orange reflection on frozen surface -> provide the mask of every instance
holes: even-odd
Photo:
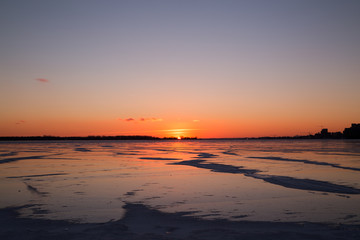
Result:
[[[346,221],[344,216],[355,213],[360,216],[358,207],[359,194],[340,194],[328,192],[319,192],[287,187],[264,181],[263,177],[276,176],[284,176],[290,179],[309,179],[357,188],[359,171],[337,168],[337,164],[345,167],[360,168],[360,164],[356,160],[360,155],[358,141],[262,141],[179,140],[163,141],[77,141],[0,143],[1,159],[0,180],[0,207],[37,203],[43,211],[31,217],[58,219],[69,219],[87,222],[104,222],[122,217],[124,213],[123,204],[140,202],[166,212],[188,211],[199,218],[224,218],[235,221],[238,216],[246,216],[245,220],[318,221],[338,222],[341,217]],[[22,214],[29,217],[32,213],[25,209]],[[334,166],[317,164],[317,162],[335,164]],[[355,216],[351,221],[360,220]],[[290,211],[298,214],[285,214]],[[251,172],[240,172],[245,169]]]

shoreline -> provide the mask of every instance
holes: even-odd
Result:
[[[64,137],[48,135],[44,135],[42,136],[0,136],[0,141],[20,141],[27,140],[25,141],[52,140],[198,140],[198,137],[177,136],[165,137],[158,137],[143,135],[121,135],[111,136],[99,135],[77,136],[62,136]],[[237,138],[239,137],[229,138],[201,138],[199,139],[208,140],[251,140],[253,139],[257,140],[290,139],[360,139],[360,124],[353,123],[350,128],[345,128],[343,132],[329,132],[327,128],[322,129],[321,131],[315,134],[288,136],[277,136],[247,137]]]
[[[178,142],[185,141],[256,141],[258,140],[263,141],[280,140],[278,141],[287,140],[294,140],[309,141],[307,140],[334,141],[340,140],[347,141],[360,140],[360,138],[314,138],[306,136],[300,137],[270,137],[248,138],[186,138],[182,139],[172,138],[159,138],[155,137],[143,138],[127,138],[105,137],[94,138],[80,137],[56,137],[52,138],[34,137],[0,137],[0,142],[47,142],[53,142],[60,141],[58,142],[69,141],[129,141],[174,141]]]

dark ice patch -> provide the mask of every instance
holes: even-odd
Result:
[[[221,153],[223,153],[223,154],[236,156],[239,155],[231,151],[225,151]]]
[[[8,158],[0,159],[0,164],[12,162],[16,161],[25,160],[30,160],[41,159],[45,157],[48,157],[46,156],[30,156],[26,157],[22,157],[12,158]]]
[[[213,154],[209,153],[199,153],[197,157],[195,158],[214,158],[218,156],[218,155]]]
[[[269,156],[271,157],[249,157],[247,158],[256,159],[271,160],[278,161],[297,162],[301,162],[301,163],[317,165],[330,166],[336,168],[344,169],[349,170],[360,171],[360,168],[347,167],[332,163],[324,162],[313,161],[309,160],[299,159],[293,159],[278,157],[273,157]]]
[[[208,163],[204,160],[189,160],[187,161],[177,162],[171,164],[178,165],[186,165],[195,167],[200,168],[208,169],[214,172],[232,173],[247,174],[253,174],[259,172],[259,170],[251,169],[244,169],[243,167],[239,167],[235,166],[222,164],[216,163]]]
[[[54,220],[33,218],[25,218],[20,216],[19,211],[25,208],[33,207],[35,205],[27,205],[0,209],[1,223],[0,233],[1,239],[65,239],[69,240],[82,239],[161,239],[252,239],[291,239],[295,240],[310,239],[326,239],[330,240],[343,239],[359,239],[360,233],[359,226],[349,224],[337,225],[322,223],[300,222],[245,221],[240,219],[237,221],[231,221],[219,219],[213,220],[207,220],[194,217],[195,213],[187,212],[168,213],[160,211],[140,203],[135,204],[125,203],[124,209],[126,210],[125,215],[119,220],[111,221],[104,223],[80,223],[73,221]]]
[[[0,157],[3,157],[14,156],[18,154],[18,152],[7,152],[9,153],[4,153],[0,154]]]
[[[261,179],[266,182],[278,185],[289,188],[305,190],[314,191],[318,191],[331,193],[354,194],[360,194],[360,189],[353,188],[348,186],[335,184],[325,181],[316,180],[308,179],[301,179],[285,176],[280,176],[266,175],[256,174],[250,177]]]
[[[238,215],[236,216],[232,216],[232,218],[237,219],[239,219],[249,217],[249,215]]]
[[[244,174],[245,176],[263,180],[263,181],[288,188],[303,190],[316,191],[332,193],[349,194],[360,194],[360,189],[355,188],[343,185],[334,184],[329,182],[309,179],[300,179],[286,176],[282,176],[266,175],[260,174],[261,171],[256,169],[247,169],[240,167],[235,166],[216,163],[208,163],[204,160],[191,160],[174,163],[170,164],[177,165],[184,165],[191,166],[199,168],[208,169],[214,172],[219,172],[237,174]]]
[[[42,177],[51,176],[64,175],[68,175],[68,173],[55,173],[51,174],[46,174],[32,175],[16,176],[6,177],[9,178],[27,178]]]
[[[41,196],[44,196],[48,194],[47,192],[42,192],[40,191],[36,188],[25,182],[23,183],[27,186],[27,190],[33,194]]]
[[[77,148],[73,149],[76,151],[83,152],[89,152],[92,150],[85,148],[83,148],[79,147],[81,148]]]
[[[137,153],[129,152],[117,152],[116,155],[139,155]]]

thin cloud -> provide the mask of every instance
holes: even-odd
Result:
[[[200,122],[200,120],[193,120],[193,122]]]
[[[159,118],[152,117],[150,118],[145,118],[144,117],[137,119],[133,118],[129,118],[123,119],[119,118],[119,120],[127,122],[154,122],[163,121],[163,119]]]
[[[139,120],[143,122],[147,121],[154,122],[159,121],[163,121],[163,119],[159,118],[151,117],[153,118],[140,118]]]
[[[16,122],[17,125],[26,123],[27,122],[23,120],[19,120],[21,121]]]
[[[38,79],[34,79],[37,80],[39,82],[43,83],[47,83],[50,81],[48,79],[42,78],[36,78]]]

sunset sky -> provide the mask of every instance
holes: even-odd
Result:
[[[247,1],[225,0],[162,0],[127,1],[115,0],[22,0],[1,0],[0,8],[0,136],[56,135],[60,136],[115,135],[186,136],[209,137],[245,137],[299,135],[314,133],[325,127],[332,131],[341,131],[352,123],[360,123],[360,1],[302,0],[251,0]]]

